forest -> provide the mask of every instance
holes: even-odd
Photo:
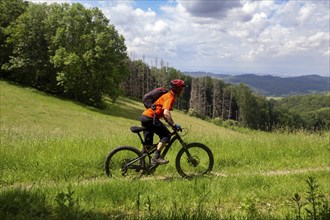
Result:
[[[285,128],[291,130],[297,129],[318,130],[330,130],[330,94],[315,94],[303,96],[296,96],[280,99],[271,99],[253,93],[251,89],[244,84],[236,85],[226,83],[220,79],[208,77],[195,78],[185,75],[181,71],[169,66],[161,59],[156,58],[152,65],[147,64],[144,58],[135,59],[133,55],[128,54],[124,36],[120,35],[115,28],[99,9],[95,8],[87,9],[79,3],[71,4],[39,4],[27,2],[20,0],[1,0],[0,5],[0,53],[1,79],[11,81],[24,86],[30,86],[51,94],[71,99],[78,102],[102,108],[102,99],[109,97],[114,103],[119,96],[125,96],[133,99],[140,100],[144,94],[156,87],[168,87],[170,80],[176,78],[183,79],[188,85],[183,96],[178,99],[175,107],[193,116],[221,125],[234,125],[268,131]]]

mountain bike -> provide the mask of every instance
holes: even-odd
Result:
[[[106,175],[110,177],[119,177],[138,178],[144,175],[149,175],[154,173],[159,164],[152,164],[151,160],[158,144],[146,145],[140,133],[147,129],[143,127],[131,126],[131,131],[139,136],[142,146],[142,150],[132,146],[121,146],[117,147],[110,152],[106,158],[105,161],[104,167]],[[206,174],[211,172],[214,162],[213,152],[205,145],[201,143],[185,143],[177,130],[173,129],[173,132],[170,133],[170,139],[161,154],[164,159],[174,142],[178,141],[181,145],[181,147],[176,155],[175,164],[177,172],[184,178],[189,178]]]

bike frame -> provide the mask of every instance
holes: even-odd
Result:
[[[126,168],[133,169],[137,169],[141,168],[149,173],[151,169],[156,169],[159,165],[157,164],[150,167],[146,166],[146,163],[142,168],[139,164],[139,168],[137,165],[132,165],[136,162],[142,159],[145,159],[148,155],[149,161],[148,165],[152,163],[150,163],[151,158],[151,154],[154,153],[157,147],[157,145],[153,145],[153,146],[149,151],[146,149],[146,145],[145,145],[141,136],[140,133],[137,133],[139,136],[142,144],[145,151],[142,156],[136,158],[131,161],[125,165]],[[174,131],[170,133],[170,141],[166,145],[162,153],[162,156],[165,157],[168,151],[171,147],[173,143],[177,140],[179,141],[182,146],[182,148],[184,148],[188,156],[189,157],[190,157],[190,153],[189,152],[186,148],[186,144],[178,133],[178,132],[174,130]]]
[[[186,144],[182,139],[180,135],[179,135],[177,131],[174,130],[171,134],[170,132],[170,138],[171,136],[169,143],[167,144],[166,145],[162,153],[162,156],[165,157],[168,151],[172,145],[176,140],[178,140],[182,146],[182,147],[186,149]]]

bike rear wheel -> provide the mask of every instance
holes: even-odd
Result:
[[[109,153],[105,160],[104,168],[107,176],[115,178],[125,177],[128,178],[135,178],[140,177],[142,173],[145,166],[144,162],[144,158],[142,158],[142,154],[137,148],[129,146],[122,146],[116,148]]]
[[[212,170],[214,162],[214,159],[212,151],[206,146],[204,144],[198,143],[191,143],[186,145],[186,148],[182,148],[178,153],[176,159],[176,168],[178,172],[182,177],[187,178],[193,177],[196,176],[200,176],[208,173]]]

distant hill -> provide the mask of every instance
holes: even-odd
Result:
[[[261,75],[249,74],[235,75],[217,74],[206,72],[184,72],[184,74],[194,77],[198,77],[207,76],[214,78],[219,78],[228,83],[237,84],[242,83],[248,86],[255,92],[261,94],[265,96],[274,96],[278,97],[301,94],[318,93],[325,92],[329,91],[329,77],[325,77],[317,75],[309,75],[293,77],[281,77],[269,75]]]

